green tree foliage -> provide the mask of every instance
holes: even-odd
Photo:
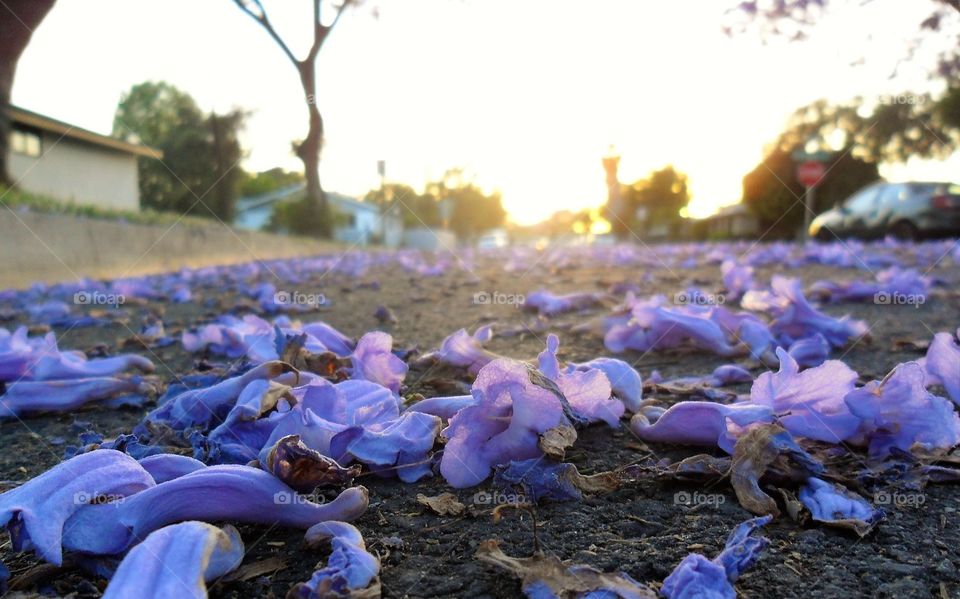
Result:
[[[788,148],[774,147],[757,167],[743,178],[743,202],[760,218],[760,231],[765,231],[765,238],[792,238],[804,222],[804,198],[805,188],[795,179],[796,163],[791,157],[792,152],[802,146]],[[851,195],[857,190],[879,178],[876,164],[855,158],[849,148],[833,153],[825,165],[827,173],[816,189],[814,213],[819,213],[831,208]]]
[[[450,207],[449,227],[463,240],[471,240],[485,231],[503,226],[506,219],[506,212],[502,204],[502,198],[498,190],[488,195],[472,181],[465,178],[463,169],[449,169],[442,180],[428,184],[426,192],[441,201],[447,202]]]
[[[405,227],[427,227],[434,228],[443,226],[439,201],[437,197],[429,193],[418,194],[410,185],[391,183],[385,185],[381,188],[369,191],[363,199],[363,201],[376,204],[382,212],[388,211],[401,216]]]
[[[163,159],[139,158],[138,162],[141,202],[144,207],[229,221],[232,217],[241,174],[237,167],[243,153],[238,138],[247,114],[238,110],[222,115],[205,115],[188,94],[165,82],[146,82],[134,86],[121,100],[115,114],[113,132],[115,136],[144,143],[163,152]]]
[[[305,182],[304,177],[300,172],[290,171],[277,167],[269,170],[251,174],[244,171],[240,176],[239,192],[242,197],[257,196]]]
[[[687,205],[690,199],[687,175],[669,165],[661,169],[653,171],[645,178],[639,179],[632,184],[621,187],[621,198],[619,207],[607,205],[605,211],[612,228],[612,232],[620,238],[625,239],[638,235],[651,228],[664,227],[672,231],[681,221],[680,211]],[[638,218],[638,214],[645,214],[646,218]]]
[[[880,102],[871,107],[865,105],[861,97],[845,104],[831,104],[823,99],[797,110],[791,117],[776,143],[781,148],[802,146],[811,142],[818,147],[848,147],[856,157],[873,162],[903,162],[911,157],[944,158],[955,150],[960,132],[960,94],[952,90],[936,100],[928,94],[920,95],[908,93],[880,98]]]
[[[346,222],[346,217],[331,210],[327,213],[323,213],[317,209],[316,203],[306,193],[297,198],[277,203],[272,214],[266,229],[272,231],[314,237],[326,235],[327,228],[332,229]]]

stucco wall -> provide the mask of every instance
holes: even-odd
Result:
[[[139,196],[137,162],[136,156],[123,152],[111,150],[65,137],[60,139],[45,132],[42,136],[42,157],[32,157],[11,152],[9,156],[9,168],[11,175],[20,187],[28,191],[79,204],[115,209],[135,211],[139,209]]]
[[[344,246],[331,243],[246,231],[236,231],[218,224],[137,225],[78,217],[2,210],[0,214],[0,289],[26,287],[35,281],[52,282],[74,280],[78,277],[109,278],[171,271],[184,267],[196,267],[330,253],[343,252]]]

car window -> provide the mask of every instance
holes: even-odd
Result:
[[[906,186],[901,184],[891,184],[883,187],[880,191],[878,201],[878,206],[882,208],[888,208],[896,206],[899,203],[906,200],[908,196],[908,190]]]
[[[877,197],[878,187],[870,187],[860,191],[846,201],[844,206],[851,211],[860,212],[866,211],[872,208],[874,201]]]

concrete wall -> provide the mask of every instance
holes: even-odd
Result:
[[[53,197],[64,201],[107,208],[134,211],[139,210],[139,195],[137,159],[134,155],[101,147],[65,137],[60,139],[44,131],[42,135],[41,157],[33,157],[11,152],[9,156],[9,169],[14,181],[24,190]]]
[[[236,231],[220,224],[139,225],[62,215],[39,214],[22,211],[0,210],[0,289],[25,287],[36,281],[53,282],[74,280],[78,277],[111,278],[171,271],[184,267],[197,267],[339,252],[345,248],[338,244],[246,231]]]

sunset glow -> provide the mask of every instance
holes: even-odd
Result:
[[[689,215],[701,217],[739,199],[742,176],[754,167],[793,109],[823,96],[840,102],[858,94],[888,94],[928,86],[922,61],[903,67],[897,80],[886,78],[913,26],[928,12],[928,3],[874,3],[829,14],[809,41],[795,44],[776,39],[765,46],[757,36],[725,37],[720,26],[732,2],[706,1],[581,3],[422,0],[367,3],[345,15],[319,58],[320,103],[328,135],[320,171],[325,188],[359,196],[379,184],[375,161],[386,159],[388,180],[419,186],[454,166],[464,167],[484,188],[501,190],[512,222],[534,223],[561,209],[576,210],[603,204],[606,191],[600,157],[612,142],[622,155],[620,180],[627,183],[669,163],[689,175],[692,194]],[[278,48],[227,0],[146,2],[63,0],[35,36],[21,63],[13,94],[14,103],[100,132],[109,132],[118,99],[130,86],[144,80],[166,80],[191,93],[206,110],[242,107],[253,111],[243,140],[250,153],[242,165],[249,170],[302,167],[290,151],[290,141],[305,134],[305,115],[295,74]],[[307,37],[307,3],[266,2],[279,29],[288,35]],[[917,168],[945,178],[956,160],[934,166],[915,164],[886,172],[907,177]],[[861,66],[850,65],[866,52],[871,58]],[[211,22],[218,24],[215,42],[207,33]],[[115,28],[114,22],[141,23],[138,27]]]

